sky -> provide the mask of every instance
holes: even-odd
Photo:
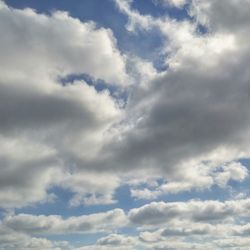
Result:
[[[250,163],[250,48],[248,34],[250,30],[250,0],[43,0],[0,0],[0,222],[0,250],[186,250],[190,249],[209,250],[248,250],[250,245],[250,181],[249,177]]]

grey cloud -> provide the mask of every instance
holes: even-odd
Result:
[[[177,228],[179,229],[165,229],[162,233],[162,234],[160,235],[169,237],[174,236],[180,236],[197,235],[205,235],[209,233],[209,228],[203,228],[191,229],[187,230],[189,229]]]
[[[181,207],[178,207],[178,204],[175,205],[169,204],[169,206],[163,202],[159,202],[159,203],[154,202],[137,209],[132,209],[129,213],[129,218],[131,222],[136,224],[155,225],[164,223],[172,218],[173,218],[181,214]]]
[[[215,241],[215,245],[216,245],[221,249],[236,249],[234,250],[241,249],[247,249],[249,246],[250,242],[249,238],[231,237],[229,237],[227,238]]]
[[[15,232],[7,228],[0,225],[0,249],[9,250],[17,250],[15,249],[22,250],[61,250],[63,249],[59,246],[67,246],[67,242],[53,242],[48,240],[44,238],[31,237],[31,236],[21,233]]]
[[[124,1],[116,1],[122,12],[128,15],[130,23],[145,29],[157,26],[169,40],[166,48],[171,52],[168,58],[169,68],[166,72],[159,74],[145,86],[134,87],[126,111],[127,115],[123,124],[125,128],[121,127],[122,132],[117,135],[117,140],[107,145],[104,151],[110,152],[119,164],[118,168],[125,169],[141,168],[148,172],[155,171],[156,175],[160,172],[170,182],[190,183],[185,186],[189,190],[195,186],[199,188],[213,186],[220,180],[213,181],[212,168],[236,160],[249,157],[250,116],[249,115],[249,72],[248,67],[250,59],[248,46],[241,46],[243,40],[247,44],[247,39],[232,30],[230,34],[213,29],[207,34],[201,35],[196,33],[195,24],[190,22],[172,22],[167,19],[155,19],[141,15],[132,9],[131,5]],[[208,166],[203,162],[212,162],[211,172],[204,173],[204,167]],[[225,7],[234,10],[234,5],[230,3]],[[205,180],[203,184],[199,183],[201,179]],[[211,5],[217,5],[212,0]],[[155,197],[154,193],[151,197]]]
[[[202,72],[185,71],[169,72],[165,77],[154,82],[148,92],[141,92],[141,98],[137,97],[131,106],[134,111],[139,98],[139,103],[144,101],[143,111],[137,111],[142,117],[142,121],[124,136],[124,144],[121,145],[121,152],[118,151],[124,159],[130,161],[131,166],[137,165],[137,160],[150,163],[167,169],[167,171],[176,171],[176,165],[180,162],[204,155],[203,160],[210,160],[205,158],[205,155],[221,147],[236,148],[243,151],[247,143],[249,134],[249,116],[248,111],[249,107],[248,102],[249,91],[248,78],[242,79],[242,76],[247,74],[246,61],[239,65],[234,65],[229,68],[225,67],[225,70],[233,73],[229,75],[213,75]],[[150,99],[154,96],[155,101],[152,103],[147,103],[147,97]],[[234,67],[238,68],[240,71],[236,76]]]
[[[30,129],[34,130],[41,129],[47,126],[55,127],[59,128],[66,125],[74,126],[72,120],[78,121],[83,129],[87,129],[97,123],[96,119],[84,105],[84,103],[78,102],[69,95],[70,89],[66,87],[64,88],[58,89],[52,94],[45,93],[40,90],[34,89],[36,88],[30,89],[28,85],[27,88],[14,85],[10,81],[9,83],[1,84],[0,105],[1,119],[0,128],[2,132],[17,129]],[[43,82],[38,84],[44,84]]]
[[[3,220],[4,225],[18,232],[23,232],[31,234],[41,234],[45,235],[58,234],[88,233],[101,232],[108,232],[120,227],[124,227],[126,225],[127,221],[126,217],[122,209],[115,209],[106,212],[75,217],[70,217],[64,220],[61,216],[53,215],[46,216],[42,215],[37,216],[26,214],[22,214],[10,216],[6,217],[4,221]]]
[[[250,60],[248,47],[241,47],[242,36],[238,37],[237,33],[227,34],[212,29],[210,33],[202,36],[196,33],[196,24],[187,21],[179,22],[172,22],[168,19],[155,19],[149,16],[144,16],[134,10],[128,2],[120,0],[116,2],[122,12],[128,16],[130,24],[144,28],[158,27],[169,40],[166,48],[171,52],[168,58],[169,68],[166,72],[159,74],[145,86],[134,87],[126,111],[127,116],[124,122],[125,129],[117,136],[117,140],[104,148],[104,152],[109,152],[119,164],[120,169],[126,169],[143,168],[162,172],[169,182],[176,181],[186,182],[190,180],[189,172],[195,172],[196,166],[209,161],[214,161],[214,164],[221,164],[249,156],[248,147],[250,122],[249,111],[249,75],[247,66]],[[212,176],[207,174],[206,186],[213,185]],[[234,10],[234,5],[230,3],[225,7]],[[191,182],[196,182],[203,175],[197,174],[197,178]],[[104,159],[105,165],[116,168],[108,164],[109,159]],[[197,5],[203,5],[198,0]],[[127,129],[127,124],[131,126]],[[215,4],[214,0],[211,5]]]
[[[133,209],[130,211],[128,216],[131,222],[137,225],[146,226],[153,226],[162,225],[168,223],[176,218],[185,220],[189,220],[195,222],[208,222],[212,224],[216,222],[222,221],[234,218],[238,216],[241,217],[249,216],[249,205],[250,203],[248,198],[244,200],[232,201],[219,202],[221,201],[200,201],[178,202],[171,202],[167,203],[163,202],[154,202],[141,207]]]
[[[0,160],[1,165],[0,167],[1,171],[0,184],[1,188],[0,197],[0,201],[1,207],[18,207],[35,202],[48,201],[49,197],[47,195],[46,191],[51,182],[57,181],[57,177],[60,172],[58,168],[59,164],[55,151],[51,148],[36,142],[32,142],[23,138],[13,138],[0,136],[1,145]],[[35,164],[37,168],[33,168]]]
[[[158,175],[167,180],[159,189],[159,193],[189,190],[195,187],[202,188],[216,184],[224,187],[231,180],[244,181],[248,174],[247,169],[240,165],[229,165],[243,157],[249,157],[250,119],[249,111],[250,77],[248,66],[250,61],[249,41],[243,34],[249,30],[249,18],[246,12],[249,2],[239,5],[234,1],[209,1],[208,10],[198,1],[193,1],[195,19],[205,18],[210,29],[208,34],[196,34],[196,23],[187,21],[181,22],[144,16],[130,8],[129,2],[118,0],[119,8],[129,16],[131,30],[139,26],[148,31],[156,26],[166,38],[166,47],[162,48],[164,55],[169,52],[166,62],[169,66],[166,72],[158,73],[149,63],[135,62],[139,83],[129,88],[128,104],[122,110],[108,92],[98,92],[83,81],[62,86],[58,78],[70,74],[86,73],[95,79],[101,79],[124,88],[131,82],[124,68],[128,62],[116,47],[116,42],[111,30],[95,28],[94,23],[83,23],[63,12],[56,12],[51,15],[38,14],[31,10],[17,10],[9,8],[0,1],[0,30],[4,35],[0,42],[1,62],[0,77],[0,207],[19,207],[36,202],[49,201],[47,190],[56,185],[74,192],[70,205],[114,203],[114,190],[126,180],[126,174],[131,175],[136,179],[141,171],[144,176]],[[250,200],[224,201],[157,202],[129,211],[128,217],[121,208],[102,213],[69,218],[65,219],[57,215],[45,216],[21,214],[8,216],[2,222],[9,232],[0,234],[0,249],[61,249],[46,239],[33,238],[28,235],[110,232],[127,225],[153,228],[163,226],[158,236],[165,238],[205,237],[210,233],[215,236],[213,225],[245,218],[250,216]],[[249,232],[249,225],[234,227],[232,232],[242,238],[232,237],[203,246],[169,239],[155,244],[153,235],[144,247],[150,249],[210,249],[246,246],[250,242],[244,238]],[[100,238],[96,245],[82,247],[78,249],[134,249],[137,242],[134,238],[113,234]],[[190,222],[190,228],[169,225],[175,220]],[[231,23],[230,16],[236,11],[237,15]],[[199,223],[211,225],[202,227]],[[233,243],[239,238],[238,244]],[[170,1],[176,3],[183,1]]]
[[[249,24],[250,20],[248,11],[250,7],[250,3],[248,0],[228,1],[224,0],[220,1],[212,0],[207,1],[193,0],[193,8],[194,14],[198,14],[198,19],[204,23],[209,25],[211,29],[217,29],[223,31],[229,32],[233,31],[236,32],[241,31],[245,29],[249,29]]]
[[[98,246],[99,245],[108,246],[128,246],[135,245],[136,241],[134,237],[131,237],[123,235],[116,234],[112,234],[105,237],[101,238],[97,241]]]
[[[2,1],[0,12],[1,28],[6,34],[0,45],[3,55],[0,59],[3,65],[0,70],[0,111],[3,118],[0,123],[2,140],[10,141],[17,140],[26,141],[31,147],[36,143],[44,150],[54,151],[49,157],[30,160],[28,166],[38,166],[26,168],[20,163],[19,171],[29,169],[30,173],[29,190],[39,190],[39,195],[27,192],[25,196],[20,195],[11,205],[16,204],[21,200],[29,202],[46,199],[46,190],[52,185],[62,184],[76,193],[72,203],[79,205],[84,202],[86,193],[91,193],[94,201],[86,201],[98,204],[94,196],[104,185],[95,185],[93,180],[90,186],[87,181],[83,186],[89,190],[83,191],[77,184],[74,188],[63,174],[74,171],[75,180],[71,183],[79,183],[76,176],[84,175],[90,168],[94,172],[111,173],[112,177],[118,175],[101,195],[103,201],[112,203],[114,190],[121,182],[120,177],[135,170],[162,175],[168,183],[187,183],[181,191],[198,186],[208,187],[217,183],[227,183],[231,178],[214,181],[213,171],[203,169],[210,166],[202,163],[212,162],[211,169],[219,165],[249,156],[249,92],[250,94],[248,68],[250,51],[247,46],[241,47],[240,41],[245,39],[233,30],[229,36],[214,28],[210,34],[198,35],[195,31],[196,25],[191,22],[180,22],[154,18],[132,11],[129,4],[119,0],[120,7],[130,18],[132,25],[157,26],[165,36],[169,38],[169,45],[162,50],[171,52],[168,58],[169,67],[166,72],[158,73],[147,67],[142,67],[142,72],[148,68],[150,72],[145,84],[139,84],[131,87],[127,106],[122,110],[108,93],[100,93],[83,82],[75,82],[68,86],[61,86],[58,77],[71,73],[88,73],[96,79],[101,78],[107,81],[116,82],[123,86],[128,80],[124,69],[126,61],[116,47],[112,32],[106,29],[97,29],[93,23],[83,23],[62,12],[56,12],[50,16],[38,14],[31,10],[21,10],[9,9]],[[2,157],[4,173],[3,185],[10,188],[8,197],[11,198],[17,182],[24,186],[24,174],[20,177],[14,176],[18,167],[10,153]],[[48,176],[51,171],[59,171],[62,176],[55,181],[41,177]],[[243,181],[247,175],[246,171],[237,180]],[[20,36],[26,43],[17,42]],[[235,8],[230,3],[226,8]],[[23,156],[28,152],[21,150]],[[63,38],[71,36],[72,40]],[[13,151],[18,149],[13,145]]]
[[[19,10],[10,8],[1,0],[0,5],[0,31],[5,34],[0,42],[1,59],[0,82],[0,135],[1,145],[0,162],[1,178],[0,207],[18,207],[37,202],[45,201],[49,199],[47,192],[50,187],[58,184],[65,174],[73,175],[78,159],[85,160],[85,167],[89,158],[94,158],[104,142],[104,135],[108,129],[120,115],[119,107],[107,92],[98,93],[95,88],[87,85],[84,81],[72,83],[63,87],[58,78],[69,74],[86,73],[95,79],[102,79],[110,83],[125,86],[129,80],[125,71],[125,59],[116,47],[116,43],[111,31],[106,29],[97,29],[94,23],[83,23],[62,12],[55,12],[49,16],[37,13],[31,9]],[[112,195],[117,184],[113,184],[109,194],[104,195],[103,202],[113,202]],[[84,192],[95,193],[95,183],[91,182],[93,186]]]

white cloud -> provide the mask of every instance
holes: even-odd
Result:
[[[17,141],[25,142],[29,148],[39,145],[40,151],[51,152],[49,156],[42,153],[29,160],[30,178],[27,183],[23,175],[14,176],[18,167],[23,174],[27,168],[20,160],[14,161],[11,153],[19,151],[15,144],[11,152],[3,156],[3,191],[0,195],[1,206],[20,206],[48,199],[46,191],[55,184],[70,189],[75,193],[70,205],[112,203],[115,190],[123,181],[123,173],[130,174],[137,169],[157,176],[162,175],[165,180],[164,184],[154,189],[132,189],[132,196],[142,198],[154,198],[165,193],[175,193],[188,190],[209,188],[213,185],[225,186],[231,180],[244,181],[248,174],[243,166],[235,165],[220,172],[213,171],[218,166],[223,166],[240,158],[249,156],[248,144],[249,133],[248,90],[247,47],[241,48],[239,41],[243,41],[244,37],[233,30],[225,32],[215,28],[209,33],[202,35],[196,32],[197,26],[195,22],[170,20],[169,18],[155,18],[148,16],[144,16],[131,8],[130,2],[119,0],[116,5],[129,16],[131,30],[140,27],[149,31],[152,27],[156,27],[166,38],[166,46],[162,48],[164,56],[168,51],[167,61],[170,66],[166,72],[158,74],[152,65],[134,57],[129,61],[136,66],[131,75],[141,83],[132,87],[127,106],[122,110],[108,92],[98,92],[84,82],[74,82],[66,86],[60,85],[58,78],[68,74],[87,73],[96,79],[101,78],[109,82],[123,85],[128,81],[125,70],[126,59],[117,49],[112,32],[106,29],[97,29],[93,23],[83,23],[63,12],[56,12],[50,16],[38,14],[31,10],[20,10],[10,9],[2,2],[0,11],[1,29],[9,29],[0,45],[3,54],[1,58],[3,66],[0,70],[1,138],[3,145]],[[58,177],[55,181],[47,177],[56,172]],[[28,43],[16,42],[19,36]],[[27,154],[27,149],[20,149],[23,155]],[[18,183],[20,192],[14,193]],[[98,174],[100,170],[104,171],[101,178]],[[62,39],[69,36],[73,39]],[[213,14],[207,14],[208,19]],[[226,7],[233,8],[234,4]],[[28,150],[30,157],[33,153]],[[193,6],[201,4],[197,2]],[[85,174],[91,169],[91,173]]]
[[[112,249],[117,250],[135,250],[136,248],[125,246],[126,247],[120,246],[118,247],[114,246],[116,247],[112,246],[106,246],[94,245],[90,245],[88,246],[81,247],[79,248],[74,249],[77,250],[108,250]]]
[[[134,237],[127,236],[119,234],[112,234],[105,237],[98,239],[97,244],[103,246],[118,246],[116,247],[124,246],[122,247],[129,246],[133,245],[132,246],[136,244],[136,241]]]
[[[116,102],[110,95],[108,91],[99,92],[83,81],[76,81],[63,86],[59,79],[69,74],[87,74],[96,79],[103,79],[108,83],[124,86],[128,84],[128,78],[125,71],[125,58],[116,47],[116,42],[111,31],[107,29],[95,27],[95,23],[83,23],[71,17],[67,13],[55,12],[50,16],[37,13],[30,9],[20,10],[9,8],[1,1],[0,14],[0,31],[5,34],[0,43],[1,58],[0,63],[3,65],[0,70],[0,108],[1,116],[0,129],[1,151],[0,160],[1,180],[0,207],[18,207],[37,202],[49,200],[47,192],[52,186],[64,182],[67,188],[71,188],[78,198],[74,198],[74,203],[80,204],[85,202],[85,195],[92,194],[92,200],[85,203],[112,203],[114,190],[117,186],[117,177],[106,189],[107,183],[100,184],[97,175],[89,174],[83,181],[84,188],[80,186],[79,176],[85,176],[76,169],[80,166],[85,168],[88,162],[96,158],[105,141],[108,140],[109,129],[115,121],[119,120],[122,112]],[[67,184],[69,175],[75,186]],[[98,201],[93,197],[100,196]]]
[[[0,249],[9,250],[17,250],[15,249],[22,250],[61,250],[63,249],[59,246],[67,246],[69,245],[65,242],[53,242],[48,240],[44,238],[31,237],[25,234],[16,232],[13,231],[0,225]]]
[[[155,0],[155,2],[160,4],[167,5],[179,8],[181,8],[186,4],[188,3],[188,0]]]
[[[169,182],[155,185],[150,187],[150,185],[146,188],[140,189],[140,182],[136,185],[132,186],[131,193],[132,197],[140,199],[154,199],[162,195],[167,194],[174,194],[186,191],[196,190],[197,191],[203,191],[210,188],[214,185],[216,185],[222,188],[227,188],[230,180],[241,182],[247,179],[248,175],[248,169],[239,162],[231,162],[224,165],[217,165],[217,162],[213,167],[213,164],[202,164],[194,166],[191,170],[179,179],[173,180]],[[145,181],[145,185],[148,185],[147,181]]]
[[[1,151],[0,156],[0,167],[1,171],[0,184],[1,188],[0,195],[0,207],[19,207],[30,203],[43,201],[45,202],[49,200],[49,197],[46,192],[47,189],[51,183],[57,181],[56,177],[60,171],[57,167],[58,162],[56,157],[56,153],[54,149],[23,138],[12,138],[0,136],[0,147]],[[33,168],[35,164],[37,167]]]
[[[35,13],[32,9],[17,10],[8,8],[1,2],[0,17],[0,30],[5,33],[4,39],[1,39],[0,47],[2,48],[1,55],[1,64],[3,64],[0,71],[1,77],[5,76],[8,77],[19,78],[23,76],[43,77],[54,76],[52,77],[64,76],[68,74],[79,74],[86,73],[96,79],[103,79],[109,83],[127,85],[128,81],[125,71],[125,59],[116,47],[116,42],[111,30],[102,28],[98,29],[93,22],[83,23],[79,20],[71,17],[65,12],[56,11],[50,16]]]
[[[228,237],[230,238],[220,239],[222,240],[218,240],[214,243],[221,249],[248,249],[249,247],[250,242],[249,238],[233,237]]]
[[[110,174],[102,173],[97,174],[96,172],[84,171],[80,171],[82,172],[77,172],[72,174],[68,173],[64,174],[60,182],[60,186],[64,188],[69,189],[75,194],[70,201],[70,206],[78,206],[81,204],[89,205],[108,204],[116,203],[113,197],[116,189],[120,186],[121,182],[119,178],[115,175]]]
[[[128,16],[127,30],[135,32],[139,29],[149,33],[156,28],[166,40],[161,49],[161,56],[165,57],[166,71],[158,73],[151,62],[146,62],[133,55],[123,55],[117,47],[116,40],[111,30],[103,28],[97,28],[93,22],[84,23],[64,12],[55,12],[50,15],[39,14],[30,9],[20,10],[10,8],[0,0],[0,30],[4,34],[0,41],[0,114],[0,207],[13,208],[51,200],[55,197],[48,193],[55,186],[74,192],[69,202],[71,206],[109,204],[115,204],[114,194],[117,188],[124,184],[130,184],[132,197],[154,199],[161,195],[193,190],[203,191],[215,185],[226,189],[232,180],[242,182],[248,177],[248,170],[239,160],[250,156],[249,74],[250,50],[248,38],[250,20],[248,12],[250,1],[220,0],[193,0],[189,5],[189,13],[193,19],[179,21],[165,17],[157,18],[142,14],[132,8],[131,1],[115,0],[118,9]],[[121,208],[99,213],[66,218],[56,215],[9,214],[3,219],[0,230],[0,248],[10,250],[44,249],[48,250],[75,249],[66,242],[54,242],[37,236],[95,233],[112,234],[103,236],[93,245],[79,247],[79,250],[134,249],[162,250],[171,249],[247,249],[249,245],[248,237],[250,230],[247,220],[250,215],[250,199],[239,196],[236,201],[194,200],[183,202],[156,202],[132,209],[126,214]],[[118,92],[126,88],[128,99],[125,106],[118,105],[123,100],[115,100],[108,91],[98,91],[84,81],[72,81],[63,86],[60,79],[70,74],[86,74],[95,80],[101,79],[116,87]],[[130,226],[137,229],[139,237],[118,234],[116,230]],[[182,0],[169,0],[168,4],[180,8],[188,1]],[[198,30],[201,23],[208,31],[203,33]]]
[[[139,241],[138,241],[137,237],[124,235],[125,234],[111,234],[97,240],[96,244],[94,245],[90,245],[78,248],[75,250],[88,250],[86,249],[95,250],[107,250],[111,249],[118,250],[135,250],[139,247],[141,246]]]
[[[97,93],[94,89],[83,82],[78,82],[70,86],[64,87],[51,83],[51,89],[48,94],[46,89],[42,89],[38,92],[35,86],[20,85],[18,92],[12,91],[12,85],[0,87],[3,97],[0,102],[4,103],[2,112],[3,116],[3,121],[0,125],[2,133],[1,139],[1,167],[2,188],[0,194],[0,200],[1,206],[21,206],[31,202],[35,202],[46,199],[46,190],[52,185],[58,184],[63,181],[69,189],[73,185],[67,185],[67,176],[79,183],[79,176],[84,176],[76,168],[85,162],[95,158],[104,142],[105,133],[111,125],[120,115],[119,109],[107,93]],[[94,174],[88,174],[89,178],[85,177],[85,193],[91,193],[95,192],[94,185],[102,193],[101,183],[94,182],[99,178],[94,178]],[[110,182],[109,189],[105,188],[113,193],[113,188],[117,186],[118,182],[114,176],[114,184]],[[74,193],[83,188],[74,187]],[[69,168],[71,174],[67,174]],[[92,188],[86,189],[92,184]],[[9,117],[10,112],[14,115]],[[12,101],[6,103],[7,99]],[[97,111],[96,106],[100,106]],[[28,87],[29,93],[26,92]]]
[[[229,180],[242,181],[248,176],[248,171],[246,167],[239,163],[238,163],[233,162],[228,165],[224,166],[222,166],[222,172],[218,173],[215,174],[215,181],[219,184],[217,185],[225,186],[228,182]]]
[[[117,50],[115,38],[110,30],[96,27],[93,23],[83,23],[63,12],[55,12],[50,16],[36,13],[30,9],[22,10],[10,9],[1,1],[0,14],[0,27],[6,35],[0,42],[1,57],[0,82],[0,106],[1,116],[0,129],[1,153],[0,158],[1,182],[0,201],[1,207],[18,207],[48,199],[48,190],[54,185],[70,189],[74,194],[70,205],[91,204],[109,204],[114,202],[114,192],[128,176],[134,175],[134,182],[138,181],[138,173],[143,172],[151,176],[162,176],[165,183],[151,187],[132,189],[132,196],[153,199],[162,194],[179,192],[189,190],[203,190],[214,185],[225,187],[230,180],[243,181],[248,177],[248,170],[237,161],[241,158],[249,156],[250,117],[249,112],[249,51],[248,40],[243,33],[248,30],[249,22],[244,10],[231,1],[226,6],[229,12],[235,9],[242,14],[232,29],[223,18],[213,19],[214,15],[219,16],[218,2],[212,1],[206,5],[198,1],[193,1],[191,14],[197,22],[188,20],[180,21],[141,15],[138,11],[132,9],[129,1],[116,0],[118,8],[129,17],[128,29],[133,31],[140,27],[150,33],[150,28],[157,28],[167,40],[162,50],[169,67],[165,72],[157,73],[150,62],[146,63],[136,57],[130,58],[130,63],[135,66],[131,76],[141,82],[128,89],[129,95],[127,106],[122,109],[107,91],[99,92],[83,81],[76,81],[62,87],[58,78],[71,74],[85,73],[96,79],[100,78],[112,84],[116,84],[122,88],[128,84],[129,78],[125,71],[126,57]],[[130,217],[133,222],[139,222],[147,211],[151,213],[151,207],[158,206],[152,210],[160,217],[146,217],[146,224],[163,223],[165,215],[178,216],[193,216],[192,220],[221,220],[233,217],[235,211],[241,211],[232,203],[213,202],[203,203],[193,201],[188,204],[176,203],[170,209],[165,202],[130,211]],[[203,34],[197,32],[198,23],[202,17],[207,21],[202,23],[208,26],[210,32]],[[207,208],[212,209],[211,218],[207,217]]]
[[[136,197],[154,198],[163,193],[176,193],[182,191],[195,189],[200,190],[216,185],[226,186],[230,179],[236,178],[238,182],[245,180],[248,174],[246,168],[234,165],[234,162],[242,158],[248,158],[250,154],[249,150],[250,120],[248,109],[249,75],[247,66],[250,62],[246,36],[229,27],[223,29],[212,28],[206,33],[199,32],[199,20],[191,21],[187,19],[181,21],[172,20],[168,17],[156,18],[143,15],[132,8],[132,1],[115,1],[122,12],[128,16],[128,26],[135,31],[139,28],[144,30],[150,34],[150,30],[158,29],[166,39],[165,45],[162,49],[162,54],[166,56],[166,61],[169,67],[166,72],[157,75],[147,84],[147,88],[140,86],[134,89],[126,110],[128,114],[126,122],[131,125],[122,131],[115,144],[110,146],[121,163],[121,168],[130,168],[154,169],[156,176],[160,171],[166,181],[165,185],[156,189],[133,189],[132,194]],[[247,23],[242,7],[236,7],[234,0],[225,6],[232,11],[236,8],[241,13]],[[237,174],[233,174],[229,168],[223,168],[222,172],[214,170],[221,166],[228,166],[232,164]],[[202,1],[195,1],[190,5],[202,7]],[[246,32],[248,28],[239,22],[237,24]],[[213,9],[219,4],[215,1],[210,1],[209,6],[214,4]],[[206,15],[213,22],[212,13]]]
[[[189,220],[195,222],[206,222],[210,223],[234,220],[237,216],[241,217],[245,217],[250,215],[250,199],[243,199],[241,200],[231,201],[227,201],[223,202],[210,200],[211,201],[199,201],[193,200],[186,202],[153,202],[149,204],[143,206],[139,208],[135,208],[130,211],[128,216],[131,222],[137,225],[142,226],[154,226],[163,225],[177,218],[180,220]]]
[[[3,222],[5,226],[6,226],[17,232],[23,232],[31,234],[41,234],[45,235],[58,234],[88,233],[103,232],[109,232],[116,229],[120,227],[125,227],[127,223],[127,219],[122,209],[115,209],[106,212],[75,217],[70,217],[65,219],[60,216],[56,215],[48,215],[50,216],[40,215],[38,216],[26,214],[10,215],[5,218]]]
[[[236,201],[227,201],[223,202],[215,201],[198,201],[176,202],[163,203],[165,202],[152,203],[139,208],[130,210],[128,216],[120,209],[111,210],[106,212],[66,218],[64,219],[60,216],[52,215],[48,216],[40,215],[18,214],[16,215],[12,214],[6,215],[2,222],[3,234],[4,239],[0,244],[9,244],[9,241],[20,241],[16,249],[22,249],[21,244],[32,244],[24,242],[36,241],[39,247],[45,243],[52,248],[57,246],[60,249],[75,249],[79,250],[92,249],[98,250],[115,249],[119,250],[132,249],[178,249],[222,249],[230,246],[235,247],[246,247],[250,227],[249,224],[242,224],[242,219],[250,216],[250,203],[248,198]],[[41,238],[34,238],[33,234],[44,237],[50,235],[92,234],[98,232],[107,233],[114,232],[99,238],[95,244],[75,248],[66,242],[51,242]],[[133,225],[128,223],[135,223],[138,225],[138,234],[131,236],[116,233],[116,231]],[[148,229],[151,231],[144,231]]]
[[[140,14],[137,10],[132,10],[130,5],[132,1],[122,0],[114,0],[114,1],[121,12],[127,15],[129,19],[127,26],[126,25],[127,30],[131,31],[131,32],[135,31],[136,28],[140,28],[141,27],[144,29],[150,29],[153,21],[153,18],[150,16],[144,16]]]
[[[224,31],[229,32],[240,33],[244,30],[249,29],[249,25],[250,19],[248,13],[248,9],[250,5],[250,0],[229,0],[231,1],[224,0],[220,1],[212,0],[193,0],[192,5],[191,14],[197,17],[200,22],[206,25],[212,30],[218,30],[224,32]]]

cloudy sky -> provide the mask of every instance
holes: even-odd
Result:
[[[188,249],[209,250],[250,250],[250,176],[250,47],[249,43],[250,23],[250,0],[9,0],[0,0],[0,213],[0,250],[184,250]]]

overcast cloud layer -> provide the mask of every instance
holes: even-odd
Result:
[[[147,59],[121,48],[120,36],[116,36],[112,28],[97,22],[78,19],[69,12],[54,9],[44,13],[31,8],[17,9],[0,0],[0,210],[0,249],[34,250],[103,250],[114,249],[118,250],[219,249],[249,249],[250,219],[249,181],[250,137],[250,48],[248,35],[250,31],[250,0],[147,0],[157,9],[165,10],[161,16],[141,13],[137,0],[111,0],[117,14],[126,20],[126,24],[119,29],[130,38],[137,37],[141,44],[146,43],[140,36],[163,40],[157,50],[157,55],[161,60],[162,68],[156,67],[155,58]],[[66,202],[68,214],[56,214],[62,204]],[[54,206],[53,214],[45,207]],[[74,240],[80,236],[83,240]]]

